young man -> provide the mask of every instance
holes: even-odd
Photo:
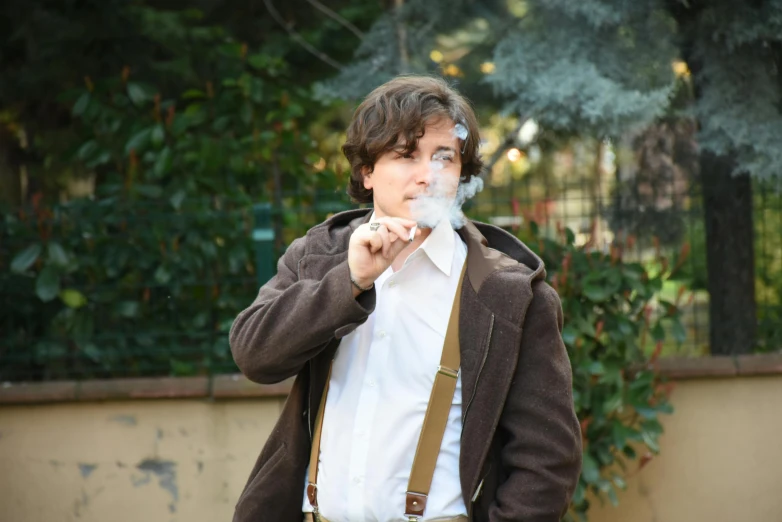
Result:
[[[271,384],[296,375],[290,395],[236,506],[234,522],[322,520],[344,522],[441,520],[558,522],[566,511],[581,469],[581,434],[573,407],[570,364],[561,338],[562,312],[558,296],[546,282],[542,261],[513,236],[494,226],[454,219],[423,216],[434,202],[455,199],[458,184],[469,184],[482,168],[477,121],[469,104],[443,81],[426,77],[399,77],[374,90],[356,110],[343,150],[353,169],[348,192],[356,201],[375,204],[373,210],[354,210],[335,215],[292,243],[279,263],[277,275],[261,289],[254,303],[238,316],[229,335],[234,358],[248,379]],[[444,361],[455,353],[457,363],[451,369]]]

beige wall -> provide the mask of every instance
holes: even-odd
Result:
[[[277,399],[259,399],[242,401],[160,400],[0,407],[0,522],[141,522],[204,522],[229,521],[237,498],[262,443],[270,431],[283,401]],[[673,397],[677,412],[665,421],[666,433],[661,442],[662,454],[629,481],[618,508],[596,506],[590,522],[782,522],[782,376],[680,381]]]
[[[215,402],[179,400],[85,403],[44,406],[0,407],[0,522],[208,522],[229,521],[236,501],[263,442],[269,434],[280,411],[281,400],[268,400]]]
[[[782,376],[766,377],[684,381],[678,383],[672,398],[676,412],[664,421],[665,433],[661,439],[661,453],[639,473],[628,480],[628,489],[620,494],[618,507],[596,505],[589,522],[782,522]]]

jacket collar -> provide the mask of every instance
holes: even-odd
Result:
[[[542,260],[518,239],[506,231],[496,226],[468,220],[457,232],[467,246],[467,276],[477,294],[490,274],[498,270],[523,265],[534,278],[545,277],[545,269]],[[351,210],[334,215],[324,223],[329,234],[333,235],[332,231],[347,226],[351,231],[370,220],[373,210],[371,208]],[[347,250],[349,234],[341,248]]]

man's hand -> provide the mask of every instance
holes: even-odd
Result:
[[[379,276],[391,265],[394,260],[410,243],[408,239],[411,229],[416,225],[415,221],[399,218],[380,217],[370,223],[359,226],[353,233],[350,238],[348,254],[348,263],[351,275],[354,281],[363,288],[369,288]],[[379,224],[376,230],[372,231],[372,224]],[[354,285],[354,294],[361,293]]]

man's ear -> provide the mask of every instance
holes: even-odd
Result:
[[[371,168],[367,166],[363,166],[361,170],[363,181],[364,188],[367,190],[372,190],[373,184],[371,176],[372,172]]]

